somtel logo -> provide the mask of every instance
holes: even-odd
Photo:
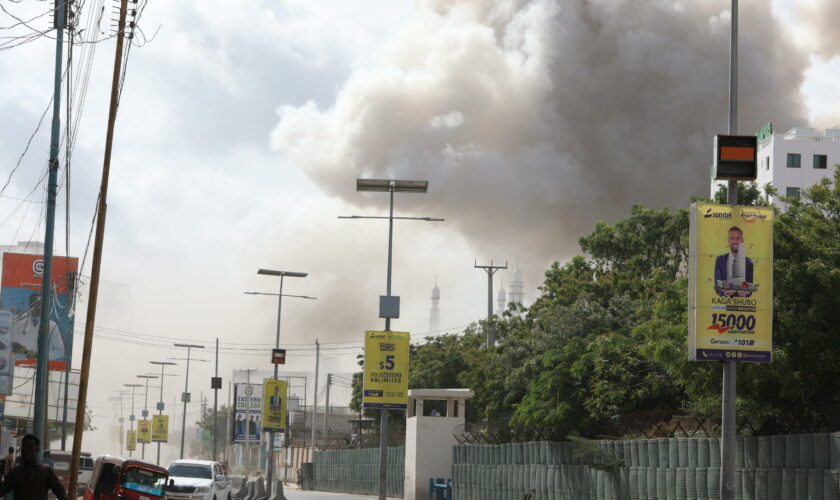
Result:
[[[704,215],[704,218],[716,218],[726,220],[732,220],[732,212],[713,212],[713,208],[708,208]]]
[[[44,271],[44,259],[37,259],[33,261],[32,268],[33,276],[37,278],[42,278]]]

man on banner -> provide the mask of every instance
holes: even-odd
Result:
[[[15,320],[12,330],[12,343],[13,351],[24,355],[26,359],[37,359],[38,338],[41,310],[41,295],[35,292],[29,296],[29,306],[25,312]],[[49,345],[48,360],[60,360],[65,358],[65,352],[62,337],[56,322],[49,319]]]
[[[280,389],[279,385],[274,385],[274,393],[269,399],[269,408],[272,410],[280,410],[282,407],[282,397],[280,394]]]
[[[730,251],[717,257],[714,270],[715,290],[719,296],[732,296],[736,294],[742,297],[748,297],[753,294],[748,290],[735,290],[745,285],[749,287],[754,283],[754,268],[753,261],[746,254],[746,247],[743,236],[743,232],[738,226],[732,226],[728,231],[727,245]]]

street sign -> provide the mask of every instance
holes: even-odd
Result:
[[[288,382],[284,380],[272,379],[264,379],[262,403],[262,426],[264,430],[284,431],[286,422],[287,394]]]
[[[718,135],[714,139],[714,161],[711,174],[713,180],[725,180],[748,181],[755,180],[757,176],[757,136]]]
[[[408,332],[374,331],[366,331],[363,400],[363,408],[368,409],[407,409],[408,399],[409,355],[409,340],[410,336]]]
[[[136,449],[137,437],[137,431],[133,430],[127,430],[127,444],[126,449],[129,451],[133,451]]]
[[[191,394],[188,392],[182,392],[181,401],[182,402],[188,403],[190,402]]]
[[[272,364],[285,364],[286,358],[286,349],[272,349]]]
[[[220,377],[211,377],[211,389],[221,389],[222,387],[222,378]]]
[[[164,404],[163,402],[160,402],[156,403],[156,410],[159,411],[163,411],[164,409]]]
[[[151,421],[145,419],[138,421],[138,431],[137,441],[141,443],[151,443]]]
[[[689,322],[688,359],[694,361],[719,361],[772,362],[773,254],[773,208],[703,203],[694,203],[690,213],[689,271]]]
[[[154,442],[168,442],[168,415],[153,415],[152,422],[152,433],[151,440]]]

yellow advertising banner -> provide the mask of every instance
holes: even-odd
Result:
[[[127,430],[127,445],[126,449],[129,451],[133,451],[136,449],[137,439],[137,431],[133,430]]]
[[[772,362],[773,254],[773,209],[769,207],[753,207],[707,203],[694,203],[690,213],[689,274],[689,326],[688,355],[690,360],[701,361],[729,360],[751,362]]]
[[[151,421],[143,419],[137,422],[138,426],[138,430],[137,441],[140,443],[151,443]]]
[[[284,380],[272,379],[264,379],[263,387],[262,408],[262,428],[265,430],[285,431],[286,417],[288,382]]]
[[[151,441],[156,442],[168,442],[168,415],[153,415],[152,420],[152,426]]]
[[[409,353],[409,342],[410,336],[408,332],[374,331],[367,331],[365,343],[365,358],[363,400],[363,407],[367,409],[407,409],[408,399]]]

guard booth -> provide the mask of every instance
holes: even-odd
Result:
[[[408,393],[408,410],[406,430],[404,500],[427,500],[429,496],[429,478],[451,478],[453,461],[453,446],[458,444],[454,437],[457,426],[465,424],[465,402],[475,394],[470,389],[410,389]]]

